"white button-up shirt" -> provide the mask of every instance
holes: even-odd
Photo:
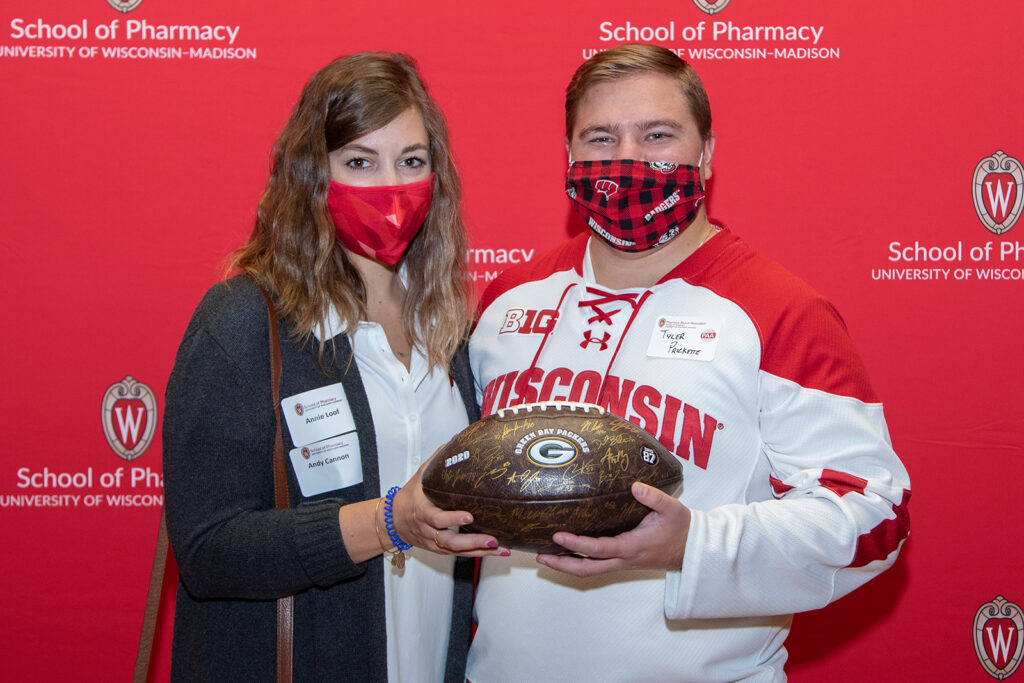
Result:
[[[425,357],[414,347],[409,370],[394,356],[382,327],[378,323],[360,322],[351,339],[355,360],[359,368],[373,417],[379,465],[381,497],[393,486],[403,486],[435,450],[468,425],[464,405],[445,368],[429,368]],[[438,555],[419,548],[406,551],[405,569],[400,572],[384,561],[385,599],[389,682],[443,681],[451,619],[453,557]]]

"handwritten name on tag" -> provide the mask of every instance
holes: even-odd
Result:
[[[711,361],[714,357],[721,330],[716,322],[702,317],[676,316],[661,316],[656,319],[647,351],[647,357],[668,358],[707,361]]]

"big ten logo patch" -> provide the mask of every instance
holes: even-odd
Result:
[[[558,311],[554,309],[508,309],[504,321],[499,329],[499,334],[517,333],[522,334],[547,334],[553,330],[558,318]]]

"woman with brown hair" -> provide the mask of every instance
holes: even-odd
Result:
[[[271,172],[249,242],[233,255],[234,277],[213,287],[200,303],[184,335],[167,389],[164,429],[164,469],[169,537],[180,569],[172,658],[174,680],[271,680],[276,669],[276,599],[293,595],[293,669],[296,680],[425,681],[462,679],[469,625],[469,592],[453,556],[508,554],[492,537],[451,531],[471,518],[466,511],[441,511],[425,500],[418,480],[423,459],[478,416],[464,346],[470,304],[465,262],[466,236],[459,212],[460,185],[449,151],[445,121],[407,57],[388,53],[362,53],[334,61],[311,78],[276,144]],[[276,509],[272,459],[280,419],[289,507]],[[270,315],[261,288],[276,308],[280,363],[277,405],[271,397]]]

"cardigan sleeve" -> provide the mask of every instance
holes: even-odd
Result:
[[[270,397],[266,313],[257,305],[234,317],[215,314],[226,298],[207,296],[196,312],[179,350],[167,389],[163,431],[165,496],[169,536],[184,586],[195,598],[272,599],[290,595],[314,586],[325,587],[362,574],[366,565],[353,563],[345,549],[338,520],[340,501],[332,499],[301,503],[289,511],[274,508],[272,458],[275,427]],[[227,298],[237,308],[246,291]]]

